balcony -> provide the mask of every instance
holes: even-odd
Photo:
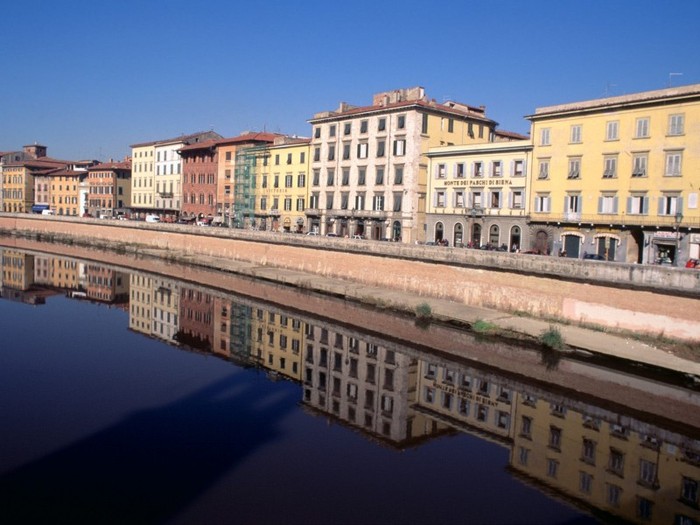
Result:
[[[162,198],[173,198],[173,192],[158,192],[159,196]]]

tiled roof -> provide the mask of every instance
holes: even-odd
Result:
[[[273,143],[276,137],[284,136],[283,134],[264,132],[247,132],[235,137],[225,138],[218,141],[218,145],[230,145],[254,142],[266,142]]]
[[[194,143],[183,147],[178,150],[179,152],[212,148],[216,146],[221,140],[211,139],[206,141]]]
[[[99,171],[122,170],[131,170],[131,161],[120,161],[118,162],[106,162],[95,165],[88,168],[87,167],[88,171]]]
[[[464,117],[468,117],[490,123],[495,123],[494,121],[486,117],[482,108],[460,104],[460,106],[468,108],[466,111],[446,104],[441,104],[434,101],[429,101],[419,99],[398,102],[381,105],[377,105],[358,107],[352,107],[341,112],[333,111],[326,112],[327,115],[312,118],[307,121],[311,123],[330,120],[336,120],[345,118],[349,116],[355,116],[364,114],[385,112],[411,108],[422,109]]]
[[[636,93],[625,95],[590,100],[536,108],[535,113],[524,117],[530,119],[565,112],[588,111],[599,109],[642,104],[669,99],[675,99],[689,97],[696,97],[700,96],[700,84],[683,86]]]
[[[152,141],[135,144],[130,145],[131,148],[143,147],[147,146],[171,143],[176,142],[188,143],[200,136],[208,134],[213,134],[219,137],[221,136],[211,130],[209,131],[202,131],[186,135],[183,135],[167,139],[163,139]]]
[[[528,135],[524,135],[519,133],[505,130],[498,130],[498,129],[494,131],[495,135],[520,140],[527,140],[530,138]]]
[[[23,166],[38,169],[45,168],[43,169],[64,167],[70,163],[70,161],[66,161],[54,159],[46,157],[42,157],[38,159],[29,159],[11,162],[5,165],[7,166]]]

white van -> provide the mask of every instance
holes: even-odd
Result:
[[[47,209],[43,210],[42,210],[41,214],[44,215],[55,215],[55,210]]]
[[[149,223],[159,223],[160,221],[160,217],[157,215],[150,214],[146,215],[145,221]]]

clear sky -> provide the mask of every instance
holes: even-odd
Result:
[[[700,1],[696,0],[453,0],[345,0],[188,1],[174,0],[39,0],[3,2],[0,36],[3,80],[0,84],[0,152],[36,142],[46,145],[50,156],[70,160],[121,158],[130,153],[130,144],[212,129],[228,138],[246,130],[265,130],[310,136],[308,120],[316,112],[335,109],[340,101],[367,106],[374,92],[420,85],[430,98],[487,106],[487,114],[503,129],[524,133],[530,128],[523,116],[542,106],[682,85],[700,83]]]

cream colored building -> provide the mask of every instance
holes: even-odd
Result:
[[[372,105],[361,107],[341,103],[337,110],[317,113],[309,121],[312,126],[309,197],[306,213],[308,230],[345,236],[359,235],[369,239],[388,239],[411,243],[425,240],[428,182],[428,160],[426,155],[430,147],[475,143],[494,142],[496,122],[486,117],[484,107],[477,107],[450,101],[442,103],[427,99],[423,88],[417,87],[374,94]]]
[[[514,251],[529,243],[524,235],[527,231],[527,195],[528,165],[532,146],[530,140],[515,140],[510,142],[438,147],[430,149],[427,156],[430,160],[429,169],[429,195],[427,219],[427,240],[435,242],[446,241],[452,246],[467,246],[477,248],[486,245],[494,249],[503,248]]]
[[[539,108],[530,116],[533,147],[529,200],[531,248],[542,252],[565,253],[567,257],[581,258],[592,253],[613,261],[683,265],[688,258],[700,256],[700,210],[698,200],[698,174],[700,170],[700,84]]]
[[[275,374],[279,374],[295,381],[300,381],[302,370],[301,365],[304,342],[304,325],[299,319],[288,316],[286,312],[281,312],[271,309],[257,307],[252,310],[251,329],[253,341],[253,358],[256,363]]]

